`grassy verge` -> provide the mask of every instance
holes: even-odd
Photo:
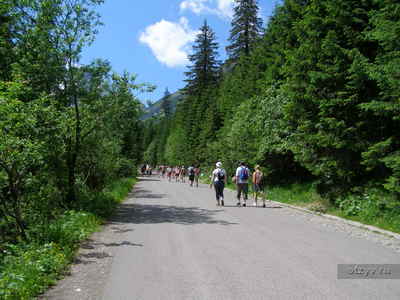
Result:
[[[136,180],[131,178],[120,180],[109,186],[104,192],[104,197],[99,200],[107,199],[108,201],[112,200],[113,205],[107,204],[108,212],[100,216],[93,213],[82,211],[67,211],[61,216],[49,224],[38,226],[32,230],[31,235],[32,237],[29,243],[22,243],[15,245],[6,245],[4,252],[1,254],[2,260],[0,267],[0,299],[8,300],[11,299],[32,299],[37,295],[43,292],[60,278],[72,260],[81,242],[98,229],[105,215],[112,213],[113,209],[126,197]]]
[[[382,229],[400,233],[400,208],[396,201],[387,194],[373,190],[358,196],[354,195],[349,195],[337,200],[335,206],[330,203],[326,200],[322,199],[311,184],[295,184],[291,185],[267,188],[267,198],[275,201],[289,204],[309,209],[313,211],[337,216],[346,219],[359,222],[365,224],[375,226]]]
[[[310,183],[304,184],[295,184],[280,186],[267,187],[266,192],[264,196],[269,200],[285,203],[308,209],[315,212],[333,215],[346,219],[359,222],[368,225],[376,226],[376,227],[398,233],[400,233],[400,203],[387,193],[373,189],[368,190],[362,194],[354,195],[349,195],[336,201],[335,205],[324,199],[317,193],[314,186]],[[227,188],[233,190],[237,187],[232,183],[228,183]],[[205,176],[201,179],[203,183],[209,184],[209,178]]]

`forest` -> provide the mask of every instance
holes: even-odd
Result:
[[[368,219],[385,218],[393,221],[389,228],[399,231],[400,199],[400,55],[400,4],[393,0],[283,0],[265,25],[259,17],[258,3],[254,0],[243,0],[236,3],[226,50],[228,58],[224,61],[219,61],[217,37],[207,22],[201,27],[189,58],[190,63],[185,74],[184,100],[179,102],[175,113],[170,113],[168,92],[163,99],[164,113],[145,121],[144,159],[152,164],[188,165],[198,164],[208,171],[219,159],[231,175],[239,162],[244,161],[251,167],[260,164],[266,175],[267,192],[275,187],[292,185],[310,186],[318,197],[349,215],[367,214]]]
[[[142,105],[136,94],[154,89],[150,84],[136,84],[136,75],[125,72],[121,74],[115,73],[107,60],[97,59],[86,65],[80,62],[82,50],[93,42],[101,22],[96,10],[103,0],[35,0],[29,1],[12,0],[0,2],[0,203],[0,299],[29,299],[54,281],[57,273],[61,271],[73,257],[77,243],[97,228],[102,219],[110,215],[116,205],[131,189],[137,166],[142,158],[141,140],[142,126],[140,119]]]

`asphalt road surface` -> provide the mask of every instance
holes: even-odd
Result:
[[[170,183],[163,179],[153,177],[141,179],[130,196],[102,232],[95,235],[83,249],[69,275],[42,298],[49,299],[94,299],[119,300],[144,299],[148,300],[187,299],[358,299],[400,299],[400,280],[390,279],[337,279],[337,264],[400,264],[399,248],[389,247],[397,242],[369,232],[317,216],[282,207],[274,203],[268,203],[267,208],[257,207],[235,207],[234,192],[226,191],[225,207],[217,207],[212,189],[205,185],[194,189],[183,183]]]

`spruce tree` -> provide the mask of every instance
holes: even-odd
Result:
[[[161,106],[161,110],[163,111],[166,118],[169,118],[171,114],[171,102],[170,97],[171,93],[169,92],[168,88],[165,89],[164,95],[162,99]]]
[[[297,160],[310,170],[313,174],[319,177],[319,191],[326,193],[334,199],[338,193],[351,189],[353,185],[367,179],[365,167],[361,165],[361,153],[365,150],[367,135],[370,135],[367,124],[371,122],[371,116],[367,116],[360,109],[360,105],[378,97],[379,93],[374,82],[368,79],[366,72],[367,62],[373,58],[377,43],[365,38],[365,32],[369,27],[369,13],[377,6],[375,1],[340,0],[323,1],[314,1],[307,6],[302,20],[295,25],[294,29],[299,45],[286,52],[287,61],[283,68],[287,79],[285,88],[291,99],[291,103],[286,106],[286,116],[294,133],[290,141]]]
[[[211,90],[216,88],[220,77],[220,63],[217,58],[218,52],[218,44],[214,33],[205,20],[197,36],[193,46],[193,54],[188,57],[192,65],[188,66],[189,71],[185,72],[186,78],[186,85],[184,89],[186,97],[182,104],[182,108],[184,116],[184,125],[186,149],[194,152],[189,156],[194,157],[196,150],[200,146],[198,138],[201,132],[201,125],[205,120],[206,111],[209,107],[211,99]]]
[[[258,16],[258,12],[259,8],[256,0],[235,0],[234,16],[231,24],[232,26],[229,39],[230,45],[226,47],[230,60],[236,60],[242,55],[248,56],[259,38],[262,30],[262,20]]]
[[[193,46],[193,54],[189,55],[190,66],[188,66],[189,71],[185,72],[186,81],[185,93],[188,95],[200,95],[204,89],[217,84],[219,77],[219,73],[220,63],[217,59],[218,51],[218,43],[214,40],[216,40],[215,34],[205,20],[203,26],[200,28],[200,32],[197,36]]]

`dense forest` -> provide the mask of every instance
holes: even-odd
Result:
[[[389,207],[399,213],[400,185],[400,42],[400,4],[393,0],[283,0],[265,25],[259,17],[258,3],[254,0],[237,0],[235,4],[227,50],[228,59],[223,62],[218,60],[218,43],[212,29],[206,22],[201,28],[193,47],[186,76],[185,97],[178,105],[176,112],[171,115],[168,110],[158,116],[146,121],[144,138],[145,158],[149,163],[179,165],[200,164],[205,168],[211,168],[219,159],[231,173],[241,159],[251,165],[260,164],[267,175],[268,185],[311,182],[321,196],[339,206],[340,197],[351,194],[362,194],[366,191],[379,191],[393,200],[389,203],[377,199],[375,204],[383,209]],[[168,108],[168,94],[163,99]]]
[[[95,225],[94,218],[108,216],[115,205],[114,187],[121,184],[122,178],[134,177],[137,165],[141,161],[142,145],[141,105],[135,94],[152,89],[149,85],[135,83],[136,76],[128,73],[118,74],[112,71],[111,63],[99,59],[85,65],[80,62],[82,50],[93,42],[101,20],[95,9],[103,0],[35,0],[29,1],[11,0],[1,1],[0,8],[0,273],[0,299],[26,299],[38,292],[54,280],[54,276],[45,277],[62,268],[71,257],[76,242],[84,238],[90,224]]]

